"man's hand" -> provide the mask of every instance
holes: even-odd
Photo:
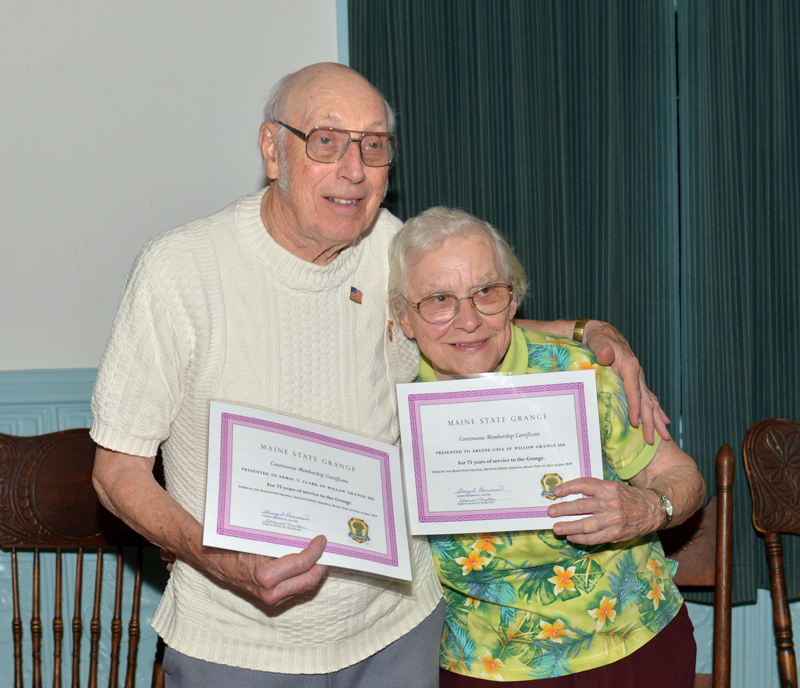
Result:
[[[634,427],[638,427],[641,419],[644,438],[651,445],[654,441],[654,429],[664,439],[670,439],[670,434],[667,428],[670,420],[661,408],[657,398],[646,385],[643,371],[638,360],[632,351],[627,341],[618,330],[609,324],[601,321],[591,320],[585,324],[583,341],[595,355],[598,363],[602,365],[611,365],[622,377],[626,396],[628,401],[630,421]]]
[[[303,551],[275,558],[245,553],[238,553],[206,548],[205,567],[221,580],[244,590],[270,606],[280,605],[292,597],[317,587],[327,571],[327,567],[316,563],[324,552],[327,541],[322,534],[313,539]]]
[[[209,567],[214,566],[213,576],[224,582],[247,591],[253,596],[272,606],[278,605],[297,595],[312,589],[319,584],[327,571],[327,567],[316,563],[323,553],[327,542],[323,535],[319,535],[301,552],[275,558],[243,553],[238,553],[206,548],[208,555],[204,569],[209,572]],[[166,562],[167,570],[171,573],[178,558],[173,552],[163,548],[159,551],[161,559]]]
[[[258,555],[226,551],[202,546],[202,525],[156,482],[152,472],[154,459],[115,452],[98,446],[94,466],[93,481],[101,502],[110,511],[151,542],[162,548],[161,555],[170,570],[175,560],[189,565],[223,583],[246,592],[269,605],[278,605],[292,597],[315,588],[325,575],[328,568],[317,563],[327,544],[325,537],[319,534],[303,551],[275,559]]]

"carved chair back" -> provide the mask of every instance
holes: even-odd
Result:
[[[96,446],[85,428],[31,437],[17,437],[0,434],[0,546],[11,551],[13,601],[14,687],[23,688],[23,624],[20,601],[19,552],[33,550],[30,630],[33,687],[42,686],[42,559],[45,551],[55,553],[54,615],[52,620],[53,672],[52,686],[62,686],[61,670],[64,623],[62,616],[63,558],[66,553],[76,553],[72,639],[71,686],[79,687],[81,647],[85,623],[81,615],[84,551],[97,552],[92,616],[90,622],[90,663],[88,673],[88,687],[97,687],[101,623],[104,548],[112,548],[116,553],[116,571],[109,665],[109,686],[118,686],[122,624],[123,595],[132,610],[128,625],[127,660],[124,685],[133,687],[140,631],[139,608],[142,580],[142,547],[148,543],[100,505],[92,484],[91,477]],[[123,547],[135,547],[136,555],[133,590],[123,590]],[[160,664],[155,661],[152,686],[164,685]]]
[[[744,462],[752,496],[754,529],[764,534],[766,554],[769,568],[780,680],[781,688],[796,688],[798,684],[796,663],[793,643],[792,622],[786,588],[781,533],[800,534],[800,423],[779,419],[765,419],[753,425],[744,439]]]
[[[719,450],[716,460],[717,494],[688,520],[677,527],[659,532],[666,555],[680,564],[674,581],[680,588],[714,588],[714,616],[713,675],[697,674],[694,688],[729,688],[731,678],[731,647],[732,540],[733,512],[732,492],[735,460],[731,447],[725,443]]]

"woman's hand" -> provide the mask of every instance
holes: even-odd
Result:
[[[595,320],[589,320],[584,327],[583,343],[594,353],[598,363],[611,366],[622,378],[629,407],[630,423],[637,428],[641,419],[644,438],[651,445],[654,441],[654,429],[665,440],[671,439],[666,425],[671,422],[660,406],[657,397],[647,387],[641,366],[624,336],[610,324]]]
[[[555,518],[571,515],[586,515],[583,519],[554,523],[553,530],[555,534],[562,535],[575,544],[588,545],[627,541],[660,529],[665,519],[660,497],[649,488],[657,488],[669,498],[673,506],[673,515],[668,527],[673,527],[685,521],[699,508],[705,498],[706,486],[693,459],[672,441],[661,440],[652,461],[641,471],[630,479],[630,484],[593,478],[581,478],[565,482],[552,489],[556,497],[581,494],[582,498],[554,504],[548,508],[548,515]]]
[[[663,517],[660,498],[650,490],[634,487],[623,483],[592,478],[581,478],[565,482],[552,489],[557,498],[582,493],[582,498],[554,504],[548,508],[548,515],[555,518],[571,515],[587,515],[584,519],[554,523],[553,530],[556,535],[566,536],[570,542],[583,545],[592,545],[628,541],[657,530],[663,522]]]

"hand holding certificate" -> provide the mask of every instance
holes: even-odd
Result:
[[[411,580],[407,535],[405,526],[398,450],[393,445],[281,415],[220,402],[210,402],[209,459],[203,544],[276,557],[304,549],[313,538],[323,533],[329,541],[319,563],[357,569],[404,580]]]
[[[557,499],[552,491],[556,485],[578,477],[602,477],[602,460],[594,370],[533,375],[484,377],[471,379],[398,385],[405,481],[408,495],[410,527],[413,534],[484,532],[551,528],[555,521],[547,515],[547,507]],[[575,520],[583,516],[571,516],[559,520]]]

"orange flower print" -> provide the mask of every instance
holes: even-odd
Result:
[[[502,544],[502,539],[498,537],[494,536],[490,533],[480,534],[478,540],[472,544],[472,549],[478,550],[482,549],[493,556],[496,552],[495,545]]]
[[[654,609],[658,609],[661,600],[665,600],[665,597],[663,593],[664,586],[659,583],[658,580],[654,580],[651,585],[651,590],[647,593],[646,597],[652,600],[654,605]]]
[[[505,664],[498,658],[493,657],[490,651],[487,650],[483,657],[479,658],[483,665],[483,670],[481,676],[484,677],[500,681],[504,680],[500,673],[500,669],[505,668]]]
[[[551,624],[543,620],[540,620],[540,626],[543,630],[537,634],[536,638],[542,640],[550,640],[555,643],[562,644],[564,636],[569,637],[575,637],[575,633],[565,628],[565,624],[562,619],[558,619]]]
[[[646,566],[653,574],[654,580],[664,577],[662,571],[660,567],[660,563],[653,559],[648,559]]]
[[[554,593],[556,596],[564,590],[571,591],[575,590],[575,584],[572,578],[577,567],[572,566],[565,570],[563,567],[556,565],[553,568],[555,575],[547,580],[554,584]]]
[[[472,550],[467,557],[455,558],[456,563],[462,566],[462,574],[465,576],[474,570],[482,571],[482,567],[490,562],[490,558],[481,557],[478,550]]]
[[[467,596],[464,605],[468,607],[473,606],[476,610],[480,604],[480,600],[476,598],[469,596]]]
[[[602,627],[607,621],[613,623],[616,617],[617,612],[614,608],[617,602],[617,598],[610,599],[604,596],[601,600],[599,607],[588,611],[588,613],[592,618],[597,619],[597,631],[600,631]]]
[[[566,338],[557,338],[549,336],[546,336],[546,341],[548,345],[565,346],[574,346],[573,340]]]
[[[599,378],[599,374],[598,365],[591,362],[589,358],[584,356],[583,358],[575,362],[576,369],[580,371],[583,370],[595,370],[596,377]]]

